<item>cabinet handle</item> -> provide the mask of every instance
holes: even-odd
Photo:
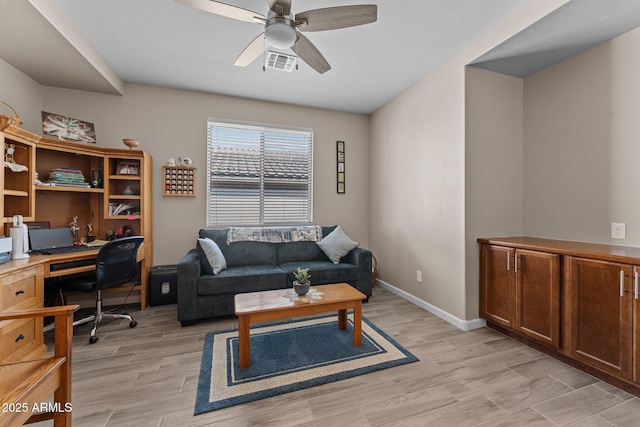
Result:
[[[622,269],[620,272],[620,296],[623,297],[624,295],[624,272]]]
[[[15,296],[16,295],[24,294],[25,292],[25,291],[21,289],[21,290],[15,292]]]
[[[507,253],[507,271],[510,271],[510,253]]]
[[[20,334],[15,340],[16,343],[25,338],[23,334]]]
[[[514,267],[515,273],[518,273],[518,262],[520,257],[516,255],[514,255]]]
[[[637,301],[639,297],[639,274],[637,270],[634,275],[634,296]]]

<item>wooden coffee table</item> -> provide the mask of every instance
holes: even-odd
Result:
[[[238,294],[235,295],[235,312],[239,319],[238,336],[240,368],[248,368],[250,364],[250,322],[262,321],[338,310],[338,327],[343,330],[347,330],[347,310],[352,308],[354,312],[354,346],[359,347],[362,343],[362,300],[367,297],[362,293],[347,283],[313,286],[317,292],[323,292],[322,299],[308,302],[297,301],[293,302],[285,296],[291,289],[285,289]]]

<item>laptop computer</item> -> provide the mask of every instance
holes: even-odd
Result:
[[[70,229],[67,227],[62,227],[60,228],[52,228],[30,229],[29,234],[30,246],[32,253],[52,254],[59,253],[71,252],[90,249],[96,249],[83,246],[78,246],[74,244],[73,236]]]

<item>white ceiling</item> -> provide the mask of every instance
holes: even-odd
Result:
[[[374,3],[378,5],[378,21],[372,24],[333,31],[305,33],[333,67],[322,76],[303,63],[293,73],[271,70],[263,71],[260,60],[245,68],[233,67],[234,58],[263,30],[260,25],[241,22],[193,9],[171,0],[0,0],[0,11],[14,19],[4,19],[0,28],[0,39],[12,41],[0,44],[0,57],[44,85],[118,94],[124,91],[123,81],[222,94],[366,114],[372,112],[491,28],[531,0],[293,0],[292,12],[349,4]],[[640,0],[573,0],[552,15],[480,58],[478,66],[521,77],[556,62],[640,25]],[[265,14],[268,8],[266,0],[226,0],[231,4]]]

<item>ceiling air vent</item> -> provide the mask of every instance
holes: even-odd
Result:
[[[297,61],[298,57],[296,56],[272,51],[268,51],[266,59],[265,68],[280,70],[284,71],[291,72],[297,67]]]

